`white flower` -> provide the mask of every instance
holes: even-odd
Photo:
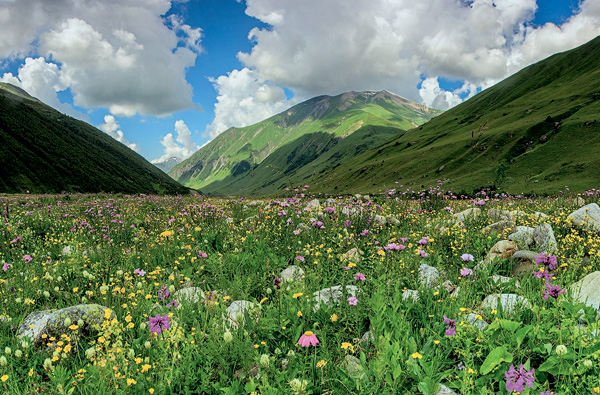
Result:
[[[558,345],[556,348],[556,354],[560,356],[562,356],[566,354],[567,352],[567,347],[564,345]]]

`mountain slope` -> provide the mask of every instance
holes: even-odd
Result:
[[[310,174],[317,174],[406,130],[422,124],[441,112],[412,102],[386,91],[376,92],[351,92],[333,97],[321,96],[308,100],[266,120],[244,128],[230,128],[176,167],[169,174],[183,184],[210,193],[229,194],[272,193],[283,188],[291,182],[300,183]]]
[[[29,191],[33,193],[84,192],[165,193],[173,194],[187,193],[187,189],[176,182],[136,153],[90,125],[62,114],[29,95],[24,91],[10,84],[0,83],[0,192],[12,193]]]
[[[325,174],[307,179],[314,188],[324,191],[350,192],[359,191],[372,192],[396,186],[394,182],[419,188],[442,181],[455,190],[469,192],[482,187],[493,187],[512,193],[546,193],[555,192],[566,185],[573,189],[582,190],[598,186],[600,162],[600,46],[600,37],[576,49],[555,55],[528,67],[414,130],[398,136],[381,146],[369,151]]]

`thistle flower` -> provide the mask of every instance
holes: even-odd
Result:
[[[549,283],[547,283],[547,287],[544,291],[544,300],[548,300],[548,297],[551,296],[556,299],[560,293],[561,294],[566,293],[566,290],[562,289],[560,285],[553,286]]]
[[[357,273],[354,277],[355,280],[360,281],[365,281],[366,279],[365,275],[364,274],[359,272],[360,273]]]

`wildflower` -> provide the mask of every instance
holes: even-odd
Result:
[[[278,290],[282,287],[280,285],[282,281],[282,280],[276,277],[275,276],[273,280],[273,284]]]
[[[470,275],[472,273],[471,269],[466,268],[462,268],[460,271],[461,276],[465,277]]]
[[[197,253],[197,257],[200,259],[203,258],[207,258],[208,255],[205,252],[201,251]]]
[[[233,341],[233,336],[231,332],[228,329],[223,335],[224,342],[227,344],[231,343],[232,339]]]
[[[171,293],[170,292],[168,287],[164,286],[163,286],[158,292],[159,297],[163,300],[169,297]]]
[[[300,381],[299,379],[295,378],[288,382],[290,386],[293,394],[301,394],[305,392],[308,384],[309,383],[305,380]]]
[[[556,354],[560,356],[567,354],[567,348],[566,346],[561,344],[556,347]]]
[[[456,319],[454,320],[449,319],[449,318],[444,315],[443,316],[444,320],[443,321],[444,324],[446,324],[446,328],[445,335],[448,336],[453,336],[455,335],[456,327]]]
[[[300,346],[305,347],[309,347],[310,345],[315,346],[319,343],[319,341],[314,333],[310,331],[306,331],[300,338],[298,342]]]
[[[0,379],[2,382],[6,382],[8,380],[9,376],[7,375],[3,375]]]
[[[352,296],[351,298],[350,296],[347,300],[350,306],[351,305],[357,305],[358,301],[358,299],[356,297]]]
[[[549,296],[551,296],[556,299],[560,293],[561,294],[566,293],[566,290],[562,289],[561,289],[560,285],[555,286],[551,286],[550,282],[549,284],[548,282],[547,287],[544,291],[544,300],[547,300]]]
[[[18,242],[21,241],[21,236],[18,236],[18,237],[11,241],[10,244],[13,244]]]
[[[143,276],[147,273],[142,269],[137,268],[137,269],[134,270],[134,274],[136,274],[140,277],[145,277]]]
[[[345,342],[344,341],[341,345],[341,349],[350,349],[351,352],[354,352],[354,347],[351,343]]]
[[[2,270],[7,271],[11,268],[9,267],[12,267],[12,265],[8,263],[4,263],[2,267]]]
[[[465,262],[473,261],[474,257],[470,254],[464,253],[466,254],[461,255],[461,257],[460,258]]]
[[[268,368],[270,364],[270,360],[269,355],[266,354],[262,354],[259,360],[259,363],[262,368],[266,369]]]
[[[330,316],[330,321],[333,323],[337,321],[338,319],[337,313],[336,315],[335,313]]]
[[[357,273],[354,277],[355,280],[360,281],[365,281],[366,279],[365,275],[359,272],[360,273]]]
[[[402,244],[390,243],[384,247],[384,250],[389,251],[389,250],[393,250],[396,251],[405,249],[406,247],[403,245]]]
[[[0,366],[7,366],[8,362],[7,358],[4,356],[0,356]]]
[[[294,295],[293,293],[293,298],[296,299],[304,295],[302,294],[304,293],[295,293]]]
[[[421,255],[420,256],[424,258],[428,256],[428,255],[425,251],[421,250],[420,250],[417,252]]]
[[[296,256],[296,257],[295,259],[299,261],[304,262],[305,260],[306,259],[302,256]]]
[[[168,303],[167,306],[169,307],[173,307],[178,308],[178,303],[175,298],[174,300],[173,298],[172,302]]]
[[[506,388],[509,392],[516,391],[520,393],[524,391],[524,383],[527,387],[531,388],[533,387],[534,377],[534,369],[527,371],[524,369],[523,364],[520,364],[519,371],[515,370],[514,366],[511,364],[510,368],[505,373],[506,384]]]
[[[34,259],[29,255],[24,255],[22,259],[27,263],[29,263]]]
[[[422,357],[422,355],[417,352],[416,352],[411,355],[413,359],[421,359]]]
[[[417,242],[417,243],[421,245],[427,245],[428,241],[428,237],[424,237]]]
[[[326,366],[327,362],[324,360],[320,360],[316,365],[317,368],[324,368]]]
[[[170,319],[168,315],[166,314],[162,317],[158,314],[154,317],[149,317],[149,326],[152,333],[161,334],[162,330],[169,329],[170,327]]]

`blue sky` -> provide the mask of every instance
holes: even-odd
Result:
[[[0,80],[15,84],[61,111],[87,121],[152,160],[174,156],[184,158],[229,127],[250,125],[311,97],[322,94],[334,95],[351,90],[388,90],[432,107],[447,109],[526,66],[552,54],[579,46],[600,34],[600,8],[598,0],[462,0],[385,1],[381,0],[246,0],[190,0],[186,1],[150,0],[55,0],[52,7],[42,0],[0,1]],[[26,17],[30,24],[20,23]]]

